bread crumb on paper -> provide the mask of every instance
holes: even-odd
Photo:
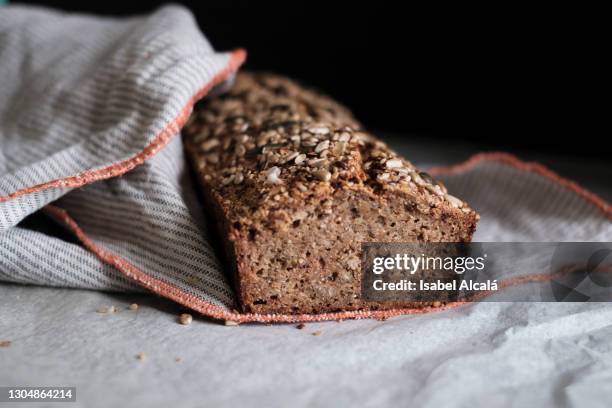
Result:
[[[193,320],[192,315],[186,313],[179,315],[179,320],[180,324],[185,325],[189,325],[191,324]]]
[[[118,312],[117,308],[114,306],[102,306],[104,307],[99,307],[96,311],[97,313],[102,314],[109,314]]]

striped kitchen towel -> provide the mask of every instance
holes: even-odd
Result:
[[[124,290],[137,288],[134,282],[90,254],[82,247],[18,227],[22,218],[52,203],[67,209],[86,228],[96,229],[96,241],[111,251],[186,292],[203,293],[205,299],[228,307],[233,301],[230,288],[208,243],[201,215],[193,210],[195,197],[184,162],[178,133],[190,114],[194,102],[231,77],[246,57],[244,52],[222,53],[214,51],[187,10],[176,6],[164,7],[145,17],[113,19],[63,13],[40,8],[8,6],[0,10],[0,193],[0,279],[8,281],[74,287]]]
[[[198,29],[191,14],[179,6],[164,7],[148,16],[123,19],[111,19],[61,13],[45,9],[9,6],[0,10],[0,209],[0,280],[42,285],[123,291],[150,290],[213,318],[235,321],[281,322],[372,317],[378,318],[431,311],[406,309],[314,315],[258,315],[237,313],[233,291],[210,244],[207,227],[182,151],[179,131],[186,121],[196,100],[226,85],[245,58],[244,52],[216,53]],[[612,210],[609,204],[539,165],[526,163],[505,154],[482,154],[461,165],[430,170],[444,181],[452,193],[467,200],[482,215],[475,241],[608,241],[612,239]],[[40,209],[77,235],[78,244],[19,225],[21,220]]]

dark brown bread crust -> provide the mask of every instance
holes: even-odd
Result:
[[[197,107],[184,131],[186,150],[202,186],[207,205],[218,226],[234,274],[240,305],[245,312],[264,313],[317,313],[344,310],[389,308],[399,305],[365,303],[360,300],[360,254],[362,242],[470,241],[479,216],[462,201],[448,194],[444,186],[399,157],[383,143],[365,132],[347,109],[326,97],[301,87],[286,78],[242,73],[238,75],[233,89],[228,93],[207,101]]]

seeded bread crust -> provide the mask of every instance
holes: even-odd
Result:
[[[184,131],[186,152],[195,170],[211,217],[217,224],[234,277],[241,308],[248,313],[317,313],[347,310],[388,308],[415,304],[367,303],[360,300],[361,271],[360,260],[361,242],[403,242],[426,241],[467,242],[471,240],[479,215],[464,202],[448,193],[445,186],[400,157],[385,144],[364,131],[348,110],[326,96],[304,88],[285,78],[273,75],[240,73],[231,91],[197,105]]]

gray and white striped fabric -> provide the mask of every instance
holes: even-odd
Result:
[[[200,90],[231,64],[232,55],[215,52],[200,33],[188,12],[178,7],[165,7],[147,17],[118,20],[63,14],[38,8],[0,7],[0,230],[0,281],[118,291],[139,290],[139,286],[81,246],[17,225],[23,218],[52,202],[66,211],[97,246],[125,260],[154,279],[168,284],[189,296],[229,310],[236,306],[231,287],[210,245],[207,230],[182,151],[181,141],[172,125]],[[465,199],[483,215],[474,240],[483,241],[612,241],[611,208],[540,172],[535,172],[491,155],[459,170],[435,172],[454,194]],[[170,133],[162,144],[158,138],[168,128]],[[146,152],[146,160],[129,161]]]
[[[215,52],[199,31],[191,15],[185,10],[175,7],[166,7],[147,17],[113,20],[60,13],[37,8],[5,7],[0,10],[0,120],[0,197],[36,185],[77,175],[87,170],[100,170],[111,164],[126,160],[140,152],[176,118],[194,95],[229,63],[230,55]],[[68,189],[54,188],[5,202],[0,213],[0,230],[5,230],[17,224],[24,216],[67,193]]]
[[[231,290],[207,241],[202,218],[194,203],[194,194],[185,165],[176,121],[198,93],[231,64],[232,54],[215,52],[199,30],[191,14],[185,9],[175,6],[164,7],[148,16],[123,19],[111,19],[69,14],[38,8],[0,7],[0,279],[8,281],[96,289],[135,290],[138,286],[79,246],[16,226],[23,218],[57,199],[96,242],[125,257],[153,275],[163,277],[170,283],[220,305],[233,306]],[[103,178],[137,165],[144,151],[156,155],[124,176],[87,185],[93,176]],[[67,178],[73,181],[71,187],[55,186],[38,190],[36,186]],[[82,183],[87,187],[73,189]]]

